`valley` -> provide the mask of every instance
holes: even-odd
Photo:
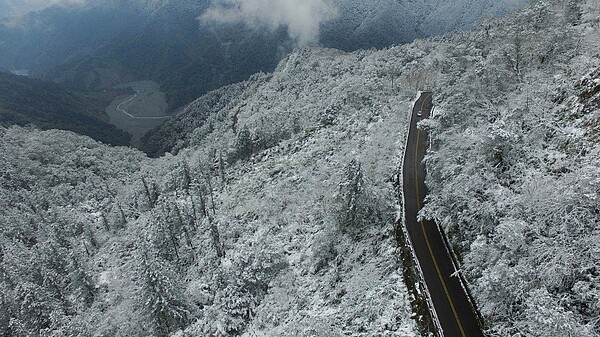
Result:
[[[117,86],[117,88],[130,88],[135,92],[133,95],[117,98],[105,109],[111,123],[120,129],[132,135],[132,145],[137,145],[142,136],[148,131],[160,125],[172,117],[167,112],[167,105],[164,94],[157,83],[150,81],[139,81]]]
[[[106,144],[119,145],[126,145],[130,143],[130,136],[110,123],[109,118],[104,111],[105,107],[112,101],[124,93],[124,89],[109,89],[99,92],[83,91],[26,76],[0,72],[0,125],[7,127],[14,125],[31,125],[44,130],[53,129],[68,130],[91,137]]]
[[[25,15],[16,29],[0,21],[0,127],[0,337],[567,337],[600,337],[600,39],[600,0],[461,0],[453,3],[440,0],[52,0],[62,4]],[[29,76],[11,75],[9,69],[30,69]],[[198,17],[205,8],[212,8],[209,22]],[[489,18],[486,13],[507,14]]]

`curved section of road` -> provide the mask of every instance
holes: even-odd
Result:
[[[170,116],[148,117],[140,117],[132,115],[122,108],[123,105],[128,103],[134,100],[140,92],[141,91],[133,89],[136,93],[128,99],[122,102],[116,106],[116,110],[124,114],[130,118],[135,119],[146,119],[151,120],[168,119],[172,117]]]
[[[432,301],[434,308],[430,308],[438,319],[442,330],[440,334],[445,337],[483,337],[484,335],[479,325],[478,318],[473,306],[457,273],[451,256],[437,224],[430,220],[418,219],[417,215],[423,205],[426,194],[425,177],[426,173],[423,160],[428,144],[428,134],[424,131],[418,130],[417,125],[418,121],[429,117],[433,106],[431,92],[423,92],[413,108],[403,165],[403,189],[405,204],[405,226]]]

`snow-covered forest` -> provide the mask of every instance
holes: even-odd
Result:
[[[108,146],[69,132],[16,127],[0,129],[0,322],[0,336],[417,336],[421,332],[410,305],[412,299],[404,282],[393,227],[400,210],[393,181],[400,164],[412,102],[417,90],[434,90],[435,118],[420,124],[433,132],[432,146],[426,160],[430,193],[423,215],[437,219],[447,231],[490,336],[600,336],[599,223],[600,172],[598,136],[600,125],[600,5],[596,0],[544,1],[504,18],[488,19],[474,32],[458,33],[384,49],[348,53],[317,47],[299,49],[284,59],[272,74],[256,74],[247,81],[216,90],[194,101],[153,140],[159,150],[177,150],[155,160],[134,149]]]
[[[462,268],[492,336],[600,336],[600,147],[599,143],[600,116],[600,3],[596,1],[564,1],[560,2],[542,2],[509,17],[488,22],[476,33],[449,37],[438,43],[426,43],[431,49],[419,64],[437,63],[434,86],[438,103],[435,119],[422,126],[432,129],[435,136],[432,150],[426,159],[431,193],[425,215],[436,218],[446,229],[462,263]]]
[[[273,75],[258,75],[239,101],[236,86],[219,91],[232,100],[210,114],[203,126],[192,131],[188,145],[177,154],[151,160],[132,149],[111,148],[66,132],[12,128],[2,131],[3,182],[2,197],[2,222],[10,225],[2,231],[3,249],[2,256],[4,319],[0,320],[5,333],[17,335],[165,336],[182,329],[190,336],[310,336],[377,335],[414,336],[418,330],[411,317],[409,298],[401,276],[393,231],[397,210],[392,179],[401,154],[408,111],[413,97],[400,96],[387,75],[393,65],[385,61],[387,51],[347,53],[317,48],[301,50],[285,59]]]

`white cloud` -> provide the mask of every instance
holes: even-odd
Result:
[[[317,42],[319,38],[320,24],[337,17],[338,13],[337,9],[326,0],[213,0],[213,5],[199,18],[205,22],[230,23],[241,22],[252,27],[268,26],[271,30],[280,27],[287,27],[289,35],[301,45]]]

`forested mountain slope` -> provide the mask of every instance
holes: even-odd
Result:
[[[513,11],[523,5],[526,1],[466,1],[449,3],[445,1],[426,1],[404,2],[391,0],[365,1],[334,1],[334,6],[339,12],[336,20],[322,22],[321,39],[322,44],[348,51],[364,48],[385,47],[397,43],[411,42],[415,38],[441,34],[452,31],[470,29],[486,16]],[[222,97],[215,101],[215,96],[222,96],[220,89],[200,100],[206,101],[188,107],[177,117],[156,130],[148,133],[142,149],[152,156],[160,155],[166,151],[177,150],[186,144],[190,131],[205,119],[194,117],[209,115],[213,109],[207,101],[224,103]],[[274,58],[259,56],[266,61],[260,68],[247,68],[264,70],[271,69],[268,65]],[[210,29],[230,29],[232,25],[220,24]],[[240,50],[240,46],[228,44],[229,50],[235,54],[234,50]],[[221,78],[232,69],[230,64],[229,70],[223,69],[218,77]],[[227,30],[218,34],[222,38],[226,36]],[[187,81],[177,78],[178,85]],[[230,99],[241,100],[233,94]],[[208,84],[205,80],[194,82]],[[184,91],[189,92],[189,85]],[[173,78],[171,73],[167,78]],[[201,75],[197,78],[207,78]],[[246,74],[239,79],[245,78]]]
[[[248,27],[241,22],[222,24],[197,19],[214,3],[207,0],[192,1],[180,0],[161,1],[103,0],[99,1],[77,1],[77,5],[51,7],[16,18],[8,18],[0,21],[0,66],[9,69],[28,69],[32,75],[80,88],[96,89],[139,80],[153,80],[161,85],[171,109],[182,107],[204,93],[228,84],[239,82],[260,71],[272,71],[280,60],[294,47],[296,42],[288,36],[286,27],[267,29],[261,25]],[[503,14],[524,5],[528,0],[476,1],[449,2],[437,0],[405,1],[384,0],[366,1],[332,1],[339,14],[335,19],[321,23],[321,41],[324,46],[338,48],[348,51],[364,48],[383,47],[411,41],[415,38],[439,34],[458,29],[469,29],[485,15]],[[222,3],[235,6],[235,1],[226,1]]]
[[[547,2],[502,19],[491,21],[478,33],[455,36],[428,45],[432,48],[417,62],[433,73],[437,104],[435,120],[423,126],[432,129],[434,136],[433,147],[426,159],[430,196],[424,215],[436,218],[447,231],[462,263],[462,268],[492,336],[600,336],[600,254],[600,146],[599,142],[600,114],[600,9],[598,1]]]
[[[132,150],[106,147],[70,134],[14,128],[2,131],[3,180],[1,213],[3,252],[0,268],[4,310],[0,322],[3,333],[11,335],[63,335],[166,336],[181,329],[193,336],[235,336],[256,334],[266,336],[416,336],[417,328],[411,317],[409,298],[402,280],[393,232],[397,205],[392,180],[403,146],[405,120],[411,101],[391,88],[386,53],[360,52],[350,54],[318,48],[301,50],[284,60],[272,76],[258,75],[245,84],[222,89],[223,98],[241,92],[246,99],[223,104],[192,132],[189,145],[178,154],[151,160]],[[57,151],[63,139],[71,144]],[[20,310],[24,304],[32,310]]]
[[[206,92],[224,85],[240,81],[261,70],[272,70],[279,59],[286,36],[285,32],[266,32],[246,30],[239,27],[203,27],[197,19],[209,5],[209,1],[86,1],[81,5],[52,7],[17,18],[8,18],[0,22],[0,65],[8,69],[28,69],[32,75],[79,88],[94,90],[139,80],[153,80],[160,84],[167,97],[170,108],[177,108]]]
[[[127,145],[130,139],[129,135],[108,123],[108,117],[104,112],[104,106],[119,95],[119,91],[106,91],[102,93],[87,93],[61,87],[56,84],[0,72],[0,125],[6,126],[15,125],[26,125],[31,124],[43,129],[60,129],[73,131],[113,145]]]
[[[339,19],[329,22],[325,22],[322,34],[322,40],[325,45],[348,51],[375,47],[380,48],[386,47],[396,44],[410,42],[417,38],[440,35],[459,30],[470,30],[477,27],[478,23],[487,17],[501,15],[512,12],[526,5],[529,1],[517,0],[463,0],[459,1],[431,0],[418,0],[408,1],[386,0],[358,1],[334,0],[335,7],[339,9]]]
[[[477,32],[450,35],[377,51],[344,52],[320,48],[302,48],[287,56],[271,75],[259,74],[240,84],[226,87],[199,98],[169,126],[182,136],[164,135],[179,151],[154,160],[133,149],[111,148],[72,133],[18,128],[0,129],[0,243],[0,303],[0,334],[15,336],[254,336],[416,336],[419,330],[412,318],[393,235],[398,203],[392,181],[403,150],[407,120],[416,90],[434,89],[437,117],[421,124],[435,134],[427,161],[430,196],[424,215],[434,217],[446,228],[491,336],[598,336],[598,196],[600,192],[598,153],[599,9],[596,1],[572,1],[547,1],[505,18],[487,21]]]

